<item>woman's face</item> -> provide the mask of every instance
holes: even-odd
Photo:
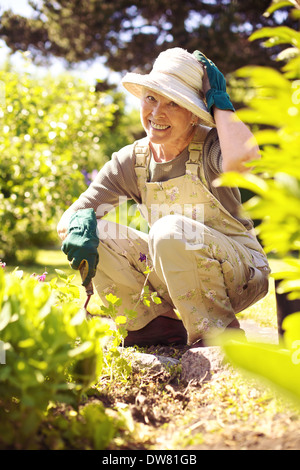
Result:
[[[156,144],[167,145],[184,146],[188,144],[194,131],[192,124],[195,120],[195,116],[189,111],[175,103],[169,99],[150,90],[145,88],[142,95],[141,102],[141,108],[140,112],[142,124],[151,142]]]

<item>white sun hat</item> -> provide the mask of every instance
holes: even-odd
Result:
[[[154,63],[152,71],[146,75],[135,73],[127,73],[122,80],[123,86],[132,94],[138,98],[142,98],[142,91],[144,87],[172,100],[180,106],[190,111],[195,115],[199,117],[202,124],[212,127],[216,127],[213,117],[209,112],[204,101],[204,95],[202,89],[202,81],[204,72],[203,65],[191,54],[187,51],[181,48],[172,48],[160,53]]]

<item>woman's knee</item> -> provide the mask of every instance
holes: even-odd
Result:
[[[154,223],[150,229],[149,234],[149,247],[155,249],[161,244],[165,244],[165,242],[182,239],[182,224],[181,217],[175,214],[173,215],[167,215],[159,219]]]
[[[156,221],[151,228],[149,234],[149,248],[152,253],[161,248],[163,249],[167,246],[176,249],[183,249],[187,250],[194,249],[199,249],[204,243],[205,225],[201,223],[177,214],[171,214],[163,217]]]

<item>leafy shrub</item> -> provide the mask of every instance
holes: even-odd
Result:
[[[131,415],[126,410],[112,412],[112,410],[107,411],[100,402],[95,403],[88,403],[77,411],[73,409],[65,411],[63,415],[59,413],[52,417],[51,424],[51,428],[45,426],[42,430],[44,445],[49,449],[61,450],[65,449],[96,450],[101,450],[106,449],[116,436],[122,433],[122,435],[132,433],[134,427]]]
[[[284,270],[273,274],[274,278],[283,279],[280,285],[281,292],[288,292],[291,299],[300,298],[300,214],[299,210],[300,196],[300,169],[299,160],[300,138],[300,33],[286,27],[261,29],[252,35],[252,40],[267,37],[266,46],[271,47],[276,45],[290,43],[290,47],[281,52],[279,58],[286,62],[281,71],[263,67],[247,67],[237,71],[236,76],[242,83],[242,88],[247,91],[247,108],[239,112],[241,119],[257,127],[255,136],[262,149],[262,159],[256,162],[255,167],[249,175],[225,174],[222,178],[222,184],[234,184],[249,189],[256,195],[245,204],[245,208],[253,218],[260,219],[261,223],[257,229],[266,252],[274,254],[286,264]],[[300,361],[298,357],[300,341],[300,313],[286,317],[282,326],[285,330],[284,343],[276,347],[255,344],[227,343],[224,347],[229,359],[239,366],[268,380],[290,394],[300,402]],[[274,1],[269,10],[274,11],[283,3]],[[300,18],[300,8],[291,12],[294,16]],[[292,5],[296,2],[283,2]]]
[[[123,116],[124,101],[121,95],[114,92],[104,93],[95,93],[95,89],[83,81],[67,74],[56,76],[37,77],[25,72],[18,73],[8,69],[0,70],[0,149],[1,153],[0,168],[0,258],[10,261],[16,259],[18,249],[42,246],[56,239],[56,225],[61,213],[87,188],[83,172],[91,172],[100,168],[110,156],[112,134],[119,131],[115,128]]]
[[[86,322],[85,312],[78,309],[78,302],[59,302],[53,288],[47,283],[41,282],[35,277],[28,276],[20,279],[16,272],[6,275],[0,267],[0,333],[2,352],[0,370],[0,447],[9,447],[30,448],[35,445],[36,433],[46,414],[50,403],[67,403],[75,406],[83,392],[99,377],[103,364],[103,345],[108,332],[108,326],[96,318]]]

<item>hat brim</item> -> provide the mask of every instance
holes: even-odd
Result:
[[[217,127],[212,116],[208,111],[204,101],[198,96],[194,90],[190,90],[185,86],[178,83],[178,80],[172,78],[170,75],[162,73],[156,74],[142,75],[134,73],[127,73],[122,80],[122,84],[125,88],[125,89],[141,100],[143,87],[149,89],[172,100],[180,106],[188,110],[198,117],[200,118],[202,124],[212,127]]]

